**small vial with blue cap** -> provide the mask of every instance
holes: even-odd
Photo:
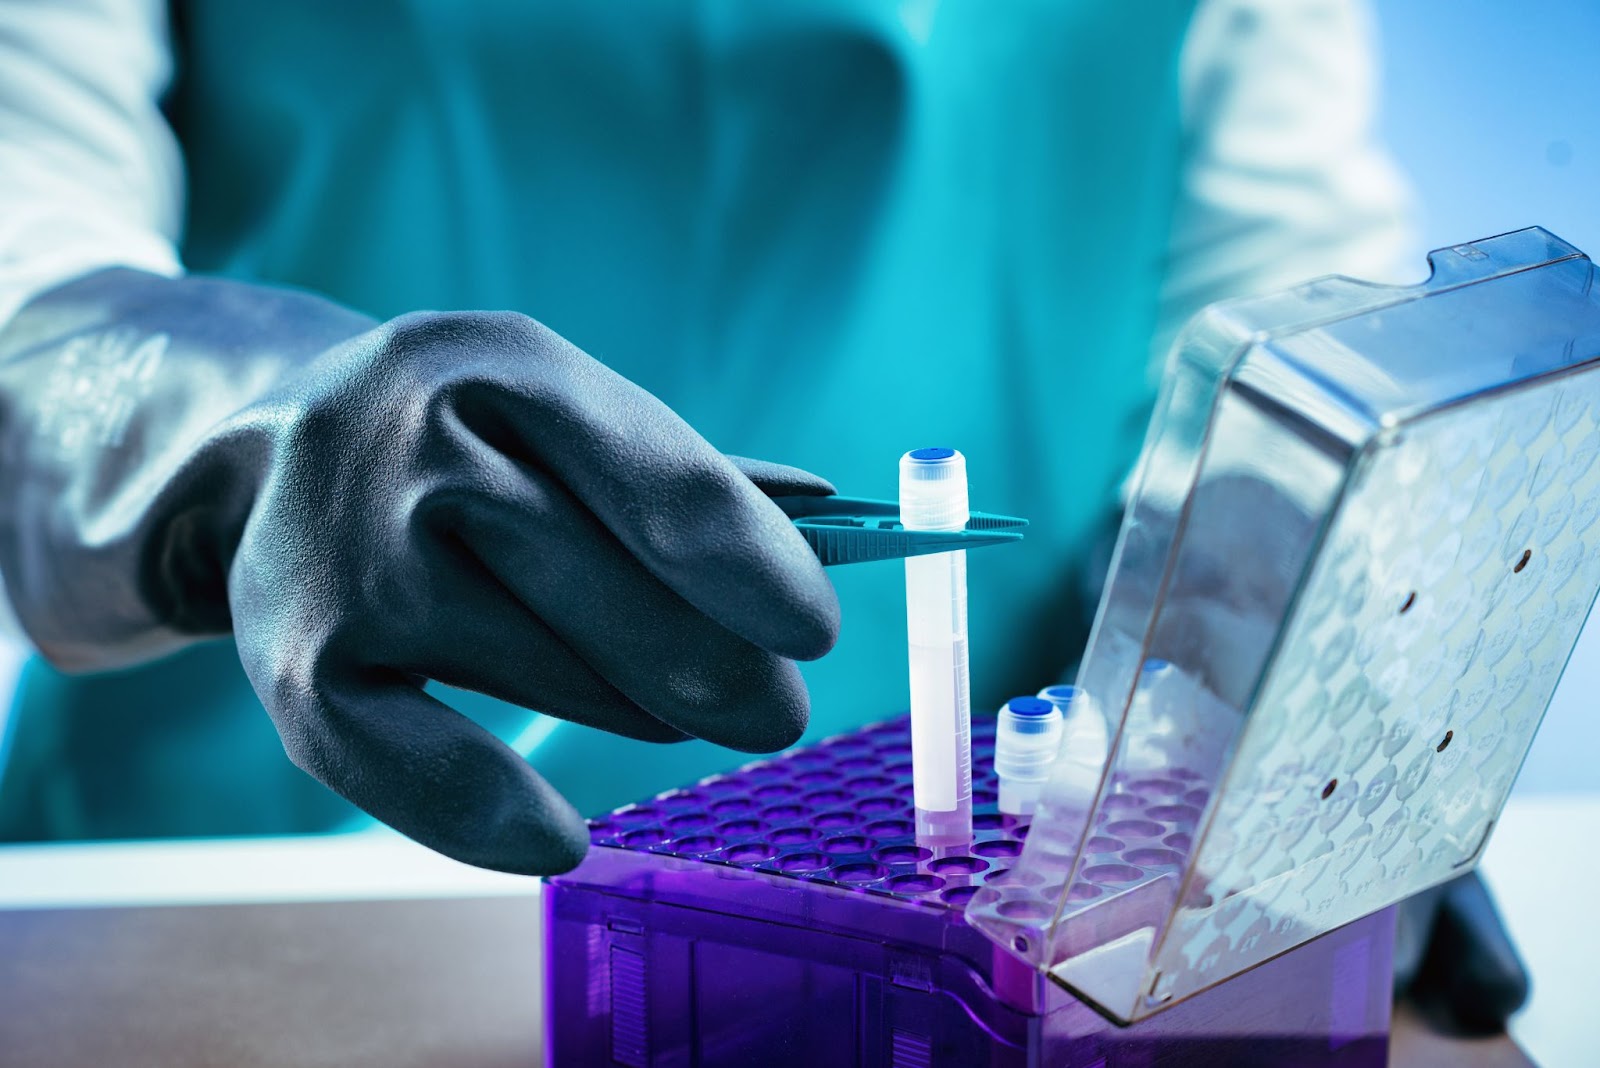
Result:
[[[1062,750],[1057,762],[1057,773],[1063,778],[1061,794],[1063,798],[1086,803],[1097,792],[1109,755],[1110,727],[1103,709],[1087,691],[1071,684],[1060,684],[1043,688],[1038,696],[1051,702],[1061,711],[1063,719]]]
[[[1174,762],[1178,757],[1180,712],[1185,705],[1193,703],[1193,696],[1188,690],[1186,677],[1169,662],[1159,658],[1149,658],[1141,665],[1129,715],[1130,721],[1138,727],[1129,734],[1123,764],[1132,772],[1156,772]]]
[[[1002,708],[997,725],[995,768],[999,783],[999,808],[1002,813],[1021,816],[1031,815],[1048,781],[1054,776],[1058,778],[1053,794],[1060,802],[1085,806],[1097,791],[1107,758],[1109,735],[1105,718],[1096,702],[1076,686],[1063,684],[1046,687],[1035,697],[1015,697]]]
[[[1031,815],[1048,780],[1060,749],[1063,732],[1063,711],[1050,701],[1039,697],[1016,697],[1008,701],[999,712],[994,755],[994,764],[999,786],[998,807],[1002,813],[1021,816]]]

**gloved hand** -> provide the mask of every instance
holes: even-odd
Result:
[[[248,675],[295,762],[350,801],[419,842],[471,864],[520,873],[556,873],[577,864],[588,842],[583,820],[533,769],[487,732],[422,692],[428,678],[631,737],[667,742],[689,735],[755,753],[795,742],[807,722],[807,695],[794,661],[826,653],[838,632],[838,603],[817,559],[764,493],[832,493],[832,487],[804,471],[723,457],[661,403],[525,316],[506,313],[415,314],[381,324],[308,294],[208,279],[172,279],[115,269],[85,277],[34,300],[0,336],[0,571],[23,627],[44,656],[66,670],[98,670],[144,661],[231,629]]]
[[[1405,901],[1399,907],[1394,957],[1396,998],[1407,997],[1437,1032],[1474,1036],[1503,1032],[1510,1017],[1525,1004],[1530,992],[1530,978],[1480,874],[1474,871]]]

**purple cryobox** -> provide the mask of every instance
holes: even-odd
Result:
[[[1336,278],[1204,310],[1177,341],[1077,684],[1083,716],[1103,716],[1109,751],[1090,755],[1063,745],[1028,825],[997,814],[993,720],[974,723],[974,840],[934,853],[914,841],[907,722],[892,721],[617,811],[594,825],[595,849],[574,873],[549,883],[549,1057],[554,1065],[887,1065],[1381,1064],[1386,1057],[1393,905],[1476,864],[1600,586],[1600,290],[1586,256],[1540,229],[1436,251],[1426,284],[1386,288]]]
[[[1027,822],[998,814],[991,758],[995,723],[987,718],[973,722],[975,835],[969,848],[931,851],[913,839],[908,720],[903,717],[621,809],[594,823],[591,856],[575,871],[547,884],[547,1058],[550,1065],[695,1066],[977,1066],[1205,1064],[1383,1065],[1390,998],[1391,913],[1387,910],[1338,930],[1132,1026],[1114,1024],[965,921],[963,910],[980,887],[1006,887],[1027,835]],[[1072,895],[1111,911],[1143,880],[1166,870],[1193,833],[1203,799],[1187,788],[1174,798],[1171,780],[1152,780],[1107,814],[1085,882]]]

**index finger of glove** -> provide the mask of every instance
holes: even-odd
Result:
[[[709,617],[770,652],[796,659],[815,659],[833,646],[839,626],[838,600],[818,560],[779,509],[726,458],[656,398],[530,320],[506,316],[493,322],[499,335],[483,339],[503,354],[515,354],[510,375],[502,358],[492,386],[476,390],[467,382],[458,392],[462,420],[496,446],[558,477],[654,575]]]
[[[727,459],[763,493],[770,497],[789,496],[833,496],[837,491],[831,482],[806,470],[782,464],[728,454]]]

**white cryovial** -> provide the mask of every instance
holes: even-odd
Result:
[[[915,819],[917,839],[936,845],[965,844],[971,840],[971,755],[965,551],[955,551],[906,558],[906,572]],[[900,520],[906,530],[959,531],[970,521],[964,456],[949,448],[930,448],[911,451],[901,458],[899,472]]]
[[[1070,684],[1059,684],[1044,688],[1036,695],[1061,710],[1062,729],[1058,755],[1051,771],[1060,781],[1056,794],[1059,801],[1087,805],[1093,802],[1108,760],[1110,731],[1104,713],[1089,694]]]
[[[999,711],[994,756],[994,766],[998,780],[998,808],[1001,813],[1019,816],[1032,815],[1060,752],[1063,737],[1064,707],[1044,697],[1017,697],[1007,702]],[[1064,705],[1070,707],[1072,699],[1069,695]]]

